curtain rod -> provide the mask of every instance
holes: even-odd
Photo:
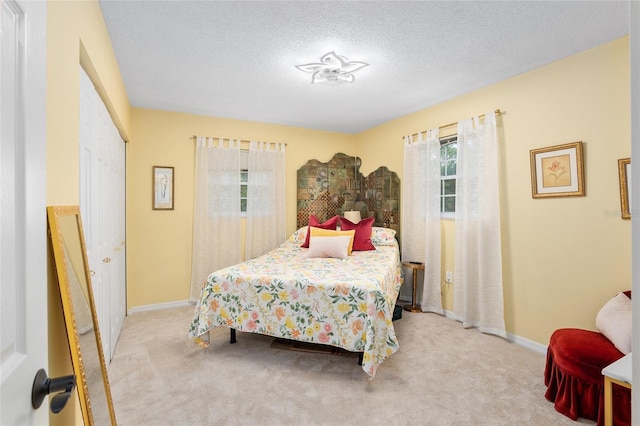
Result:
[[[229,140],[234,139],[232,138],[223,138],[217,137],[201,136],[204,137],[213,139],[224,140],[224,139]],[[252,141],[246,140],[240,140],[241,143],[249,143]],[[260,143],[276,144],[280,144],[277,142],[262,142]],[[197,139],[198,137],[197,135],[193,135],[192,137],[193,139]],[[285,143],[283,144],[286,146],[289,144]],[[260,141],[255,141],[258,142]]]
[[[437,128],[440,130],[457,125],[459,123],[457,122],[453,122],[448,124],[440,126]],[[410,135],[412,139],[413,138],[416,137],[421,134],[424,133],[428,132],[428,130],[426,130],[416,133]],[[497,109],[494,111],[496,115],[501,115],[503,112],[499,109]],[[482,114],[477,117],[481,118],[484,118],[486,114]]]

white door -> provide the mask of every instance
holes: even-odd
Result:
[[[126,263],[125,218],[126,214],[125,205],[125,144],[112,121],[107,115],[104,119],[109,121],[108,131],[109,147],[108,175],[111,206],[108,210],[108,229],[107,236],[112,252],[112,256],[110,276],[109,312],[110,336],[110,351],[109,360],[113,357],[117,341],[121,331],[126,314]]]
[[[15,0],[0,0],[0,301],[1,305],[0,402],[0,425],[15,425],[48,424],[48,400],[44,401],[40,409],[34,410],[31,403],[31,389],[36,372],[41,368],[47,369],[48,360],[46,255],[47,251],[46,204],[46,133],[45,87],[46,83],[46,2]]]
[[[105,106],[85,71],[80,66],[80,205],[85,231],[86,246],[100,330],[106,363],[112,358],[126,313],[125,234],[125,145]]]

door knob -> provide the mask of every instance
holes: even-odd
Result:
[[[59,413],[65,406],[75,387],[76,382],[75,375],[66,376],[55,378],[48,378],[45,369],[40,369],[36,374],[32,388],[32,405],[35,410],[40,407],[46,395],[56,392],[60,392],[51,398],[50,408],[53,413]]]
[[[112,260],[108,257],[107,257],[103,259],[103,262],[106,263],[110,263],[111,261]]]

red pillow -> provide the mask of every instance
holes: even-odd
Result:
[[[353,251],[361,251],[376,250],[375,246],[371,242],[372,227],[374,222],[374,217],[366,218],[355,224],[343,217],[340,217],[341,226],[341,230],[346,231],[351,230],[355,230],[355,233],[353,245]]]
[[[309,248],[310,230],[311,227],[315,227],[319,228],[332,230],[336,230],[337,224],[340,217],[337,215],[329,219],[322,224],[314,215],[310,215],[306,238],[304,242],[301,247]]]

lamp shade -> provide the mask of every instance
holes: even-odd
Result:
[[[361,216],[360,211],[356,211],[352,210],[350,211],[345,211],[344,214],[344,218],[351,222],[355,224],[359,222],[361,220]]]

